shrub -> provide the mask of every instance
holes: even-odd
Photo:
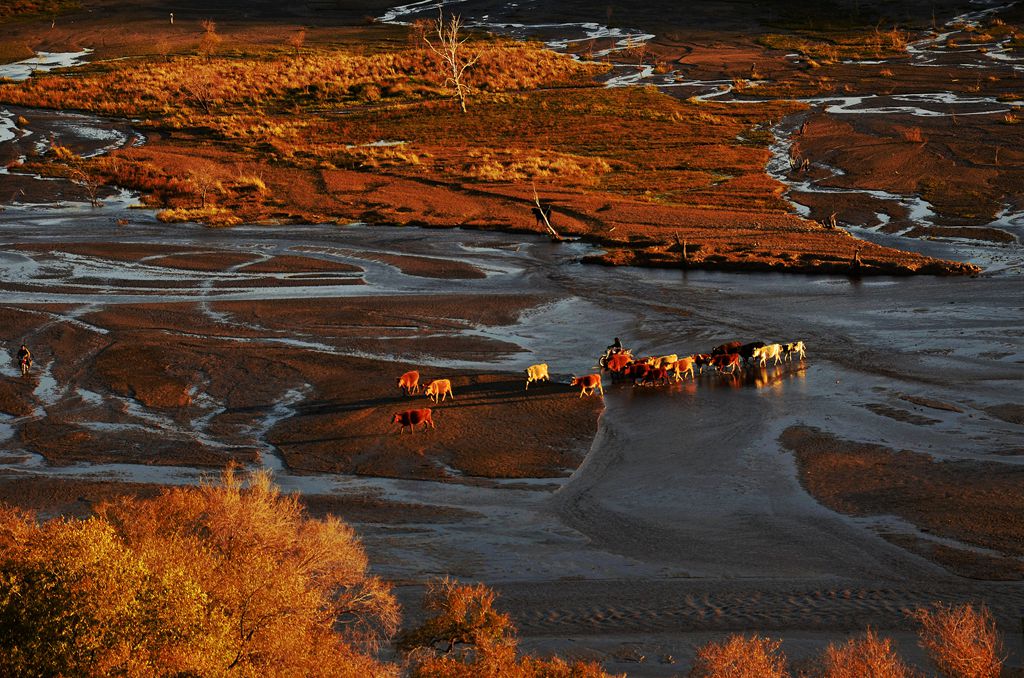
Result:
[[[786,667],[786,659],[780,648],[780,641],[767,639],[756,635],[749,637],[734,635],[722,643],[709,643],[698,649],[694,664],[689,676],[693,678],[788,678],[789,674]]]
[[[921,607],[912,614],[921,625],[920,643],[940,671],[949,678],[998,678],[1002,668],[1001,643],[992,615],[984,605],[976,609],[969,604],[954,607],[935,603],[931,609]]]
[[[496,594],[483,584],[461,585],[448,577],[429,583],[424,600],[424,608],[433,615],[420,626],[404,634],[397,645],[406,654],[410,678],[611,678],[595,663],[578,661],[570,663],[560,659],[541,659],[527,656],[518,658],[515,629],[509,616],[494,609]]]
[[[915,678],[918,674],[901,661],[892,647],[891,639],[879,637],[870,627],[863,637],[850,639],[845,645],[830,644],[823,656],[820,678]]]
[[[233,226],[242,223],[242,219],[237,216],[227,209],[215,206],[192,208],[175,208],[162,210],[155,215],[159,221],[166,223],[174,223],[193,222],[202,223],[212,226]]]
[[[121,499],[98,507],[97,516],[87,520],[57,519],[38,524],[30,514],[0,508],[0,654],[3,675],[148,676],[194,675],[213,676],[310,675],[395,676],[395,668],[381,664],[368,655],[397,625],[397,606],[386,585],[366,573],[367,559],[352,530],[336,519],[316,520],[305,517],[296,497],[283,497],[263,472],[248,476],[248,487],[229,469],[219,485],[169,489],[153,500]]]

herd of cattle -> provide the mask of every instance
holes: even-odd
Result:
[[[717,346],[709,353],[699,353],[684,357],[673,354],[661,356],[634,357],[628,349],[610,350],[600,358],[600,366],[609,373],[613,381],[629,379],[634,385],[653,386],[664,385],[689,378],[694,379],[707,368],[722,374],[735,374],[747,365],[766,366],[769,360],[776,365],[795,356],[802,361],[807,353],[804,341],[768,344],[762,341],[747,343],[736,341]],[[400,434],[408,426],[412,432],[419,426],[435,428],[430,407],[403,411],[393,415],[392,424],[400,424]],[[421,392],[435,403],[442,402],[449,396],[454,400],[450,379],[435,379],[426,384]],[[573,378],[570,385],[581,387],[580,397],[592,395],[597,391],[604,395],[601,372]],[[407,396],[420,394],[419,371],[409,371],[398,377],[397,386]],[[532,365],[526,369],[526,391],[531,383],[550,380],[547,363]]]

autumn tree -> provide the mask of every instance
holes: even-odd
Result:
[[[298,56],[305,43],[306,37],[306,29],[301,26],[298,30],[287,37],[286,43],[293,48],[296,56]]]
[[[609,678],[596,663],[578,661],[570,663],[558,658],[542,659],[526,656],[518,657],[516,631],[509,615],[495,609],[496,593],[483,584],[463,585],[447,577],[429,583],[424,598],[424,608],[431,616],[420,626],[405,633],[399,640],[398,647],[406,656],[410,678]]]
[[[398,609],[387,585],[366,573],[367,559],[352,529],[336,519],[310,520],[294,496],[282,496],[264,472],[242,479],[229,469],[219,484],[170,489],[153,499],[124,498],[98,507],[96,516],[86,521],[57,519],[39,524],[29,515],[5,509],[0,515],[0,637],[0,663],[8,675],[244,676],[287,675],[318,676],[395,676],[395,667],[379,663],[371,655],[397,628]]]
[[[432,52],[441,60],[446,78],[445,83],[453,88],[458,99],[463,113],[467,113],[466,102],[468,87],[465,81],[466,71],[480,59],[480,51],[471,51],[466,45],[468,38],[463,38],[463,23],[459,15],[451,15],[446,22],[443,12],[439,10],[439,16],[434,22],[432,35],[424,34],[424,41]]]
[[[203,29],[203,34],[200,39],[198,49],[199,54],[205,57],[209,60],[212,57],[222,40],[221,36],[216,31],[216,23],[211,20],[204,20],[199,23]]]

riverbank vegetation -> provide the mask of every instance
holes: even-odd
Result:
[[[368,560],[354,531],[335,517],[309,518],[297,496],[282,495],[264,472],[241,476],[229,468],[218,483],[165,489],[153,498],[120,497],[100,504],[88,519],[54,518],[43,522],[16,508],[0,508],[0,631],[6,637],[0,652],[6,675],[157,675],[250,676],[277,675],[442,678],[607,678],[599,662],[536,657],[520,652],[513,619],[499,609],[496,593],[482,584],[461,584],[447,577],[428,583],[423,604],[427,619],[398,635],[400,611],[388,583],[368,574]],[[890,641],[870,630],[862,637],[829,646],[822,656],[792,671],[777,639],[737,635],[699,647],[690,676],[701,678],[843,678],[870,675],[885,678],[910,678],[917,675],[900,660]],[[935,605],[912,613],[921,628],[921,644],[941,675],[951,678],[997,678],[1003,662],[1001,641],[990,612],[983,607]],[[393,640],[399,656],[394,662],[379,658]]]
[[[650,87],[603,88],[595,80],[610,67],[555,53],[538,45],[478,35],[464,46],[478,59],[464,73],[471,108],[462,113],[442,64],[411,27],[407,39],[366,51],[284,41],[279,49],[243,44],[208,21],[189,52],[107,61],[0,87],[0,103],[80,111],[133,119],[148,141],[86,162],[96,180],[140,191],[145,205],[161,209],[162,221],[200,220],[210,224],[360,221],[385,224],[545,231],[529,218],[534,196],[554,204],[554,228],[563,236],[580,237],[608,248],[607,264],[816,272],[849,271],[857,248],[862,248],[860,274],[969,273],[976,269],[857,241],[844,232],[796,216],[784,195],[786,186],[766,174],[777,121],[806,107],[788,100],[751,101],[741,106],[670,97]],[[10,169],[52,174],[61,157],[32,157]],[[263,189],[245,190],[234,181],[240,175],[259,175]]]

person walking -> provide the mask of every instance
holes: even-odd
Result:
[[[33,363],[33,358],[31,352],[24,343],[22,344],[16,355],[22,371],[22,376],[27,375]]]

